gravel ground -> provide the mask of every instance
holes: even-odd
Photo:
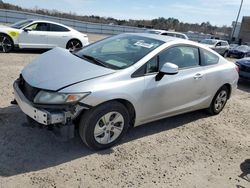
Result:
[[[230,187],[243,188],[250,188],[250,163],[245,160],[250,160],[250,82],[240,82],[238,90],[228,103],[222,113],[216,116],[209,116],[203,111],[194,112],[166,119],[131,129],[121,143],[114,148],[98,152],[91,151],[82,144],[79,136],[67,142],[63,142],[56,138],[52,132],[42,129],[30,127],[25,122],[25,117],[18,107],[10,105],[10,101],[13,99],[12,84],[24,66],[31,62],[42,51],[18,51],[8,54],[0,54],[0,187],[85,187],[190,187],[201,187],[226,188]],[[98,40],[99,36],[91,35],[91,41]]]

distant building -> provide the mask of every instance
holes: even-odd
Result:
[[[238,40],[240,44],[249,44],[250,46],[250,16],[244,16],[242,20],[241,26],[239,34],[239,40]]]

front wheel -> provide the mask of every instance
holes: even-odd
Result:
[[[89,148],[97,150],[108,148],[116,144],[123,136],[126,132],[129,126],[129,114],[127,110],[124,105],[115,101],[111,101],[113,102],[108,102],[94,108],[84,113],[81,119],[79,127],[79,132],[80,136],[83,141]]]
[[[5,53],[7,53],[11,51],[13,49],[14,45],[12,40],[8,35],[0,34],[0,50]]]
[[[225,86],[224,86],[220,88],[215,95],[212,101],[208,110],[209,113],[213,115],[216,115],[220,113],[223,109],[226,104],[227,101],[229,96],[229,91],[227,87]]]

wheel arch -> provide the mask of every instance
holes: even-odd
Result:
[[[113,98],[115,99],[111,99],[101,103],[96,106],[93,106],[94,109],[96,107],[104,104],[107,103],[114,101],[121,103],[128,111],[130,119],[130,122],[129,123],[131,127],[133,127],[135,122],[136,116],[136,111],[134,106],[129,100],[120,98]],[[78,115],[81,116],[84,112],[85,114],[86,110],[82,110],[84,111],[80,114]]]
[[[224,84],[222,87],[224,86],[227,87],[228,91],[228,99],[230,99],[232,91],[232,86],[228,83]]]
[[[8,33],[0,32],[0,35],[4,35],[9,37],[11,40],[14,46],[14,41],[10,35]]]
[[[70,41],[75,40],[79,41],[83,47],[82,41],[77,38],[71,38],[71,40],[70,38],[66,44],[66,49]]]
[[[227,83],[223,85],[218,89],[218,90],[223,87],[225,86],[228,90],[229,91],[228,98],[229,99],[230,99],[232,90],[232,86],[228,83]]]

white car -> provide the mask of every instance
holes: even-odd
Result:
[[[28,20],[24,20],[16,23],[9,26],[0,25],[0,49],[4,52],[10,52],[14,48],[18,48],[25,49],[23,48],[40,49],[49,49],[55,47],[60,47],[68,49],[73,50],[80,48],[89,44],[87,35],[82,33],[62,24],[57,23],[43,20],[34,20],[30,19]]]
[[[179,32],[167,31],[163,30],[149,29],[151,30],[146,30],[146,32],[152,34],[156,34],[161,35],[174,37],[179,38],[190,40],[189,39],[187,36],[187,35],[184,34]]]

